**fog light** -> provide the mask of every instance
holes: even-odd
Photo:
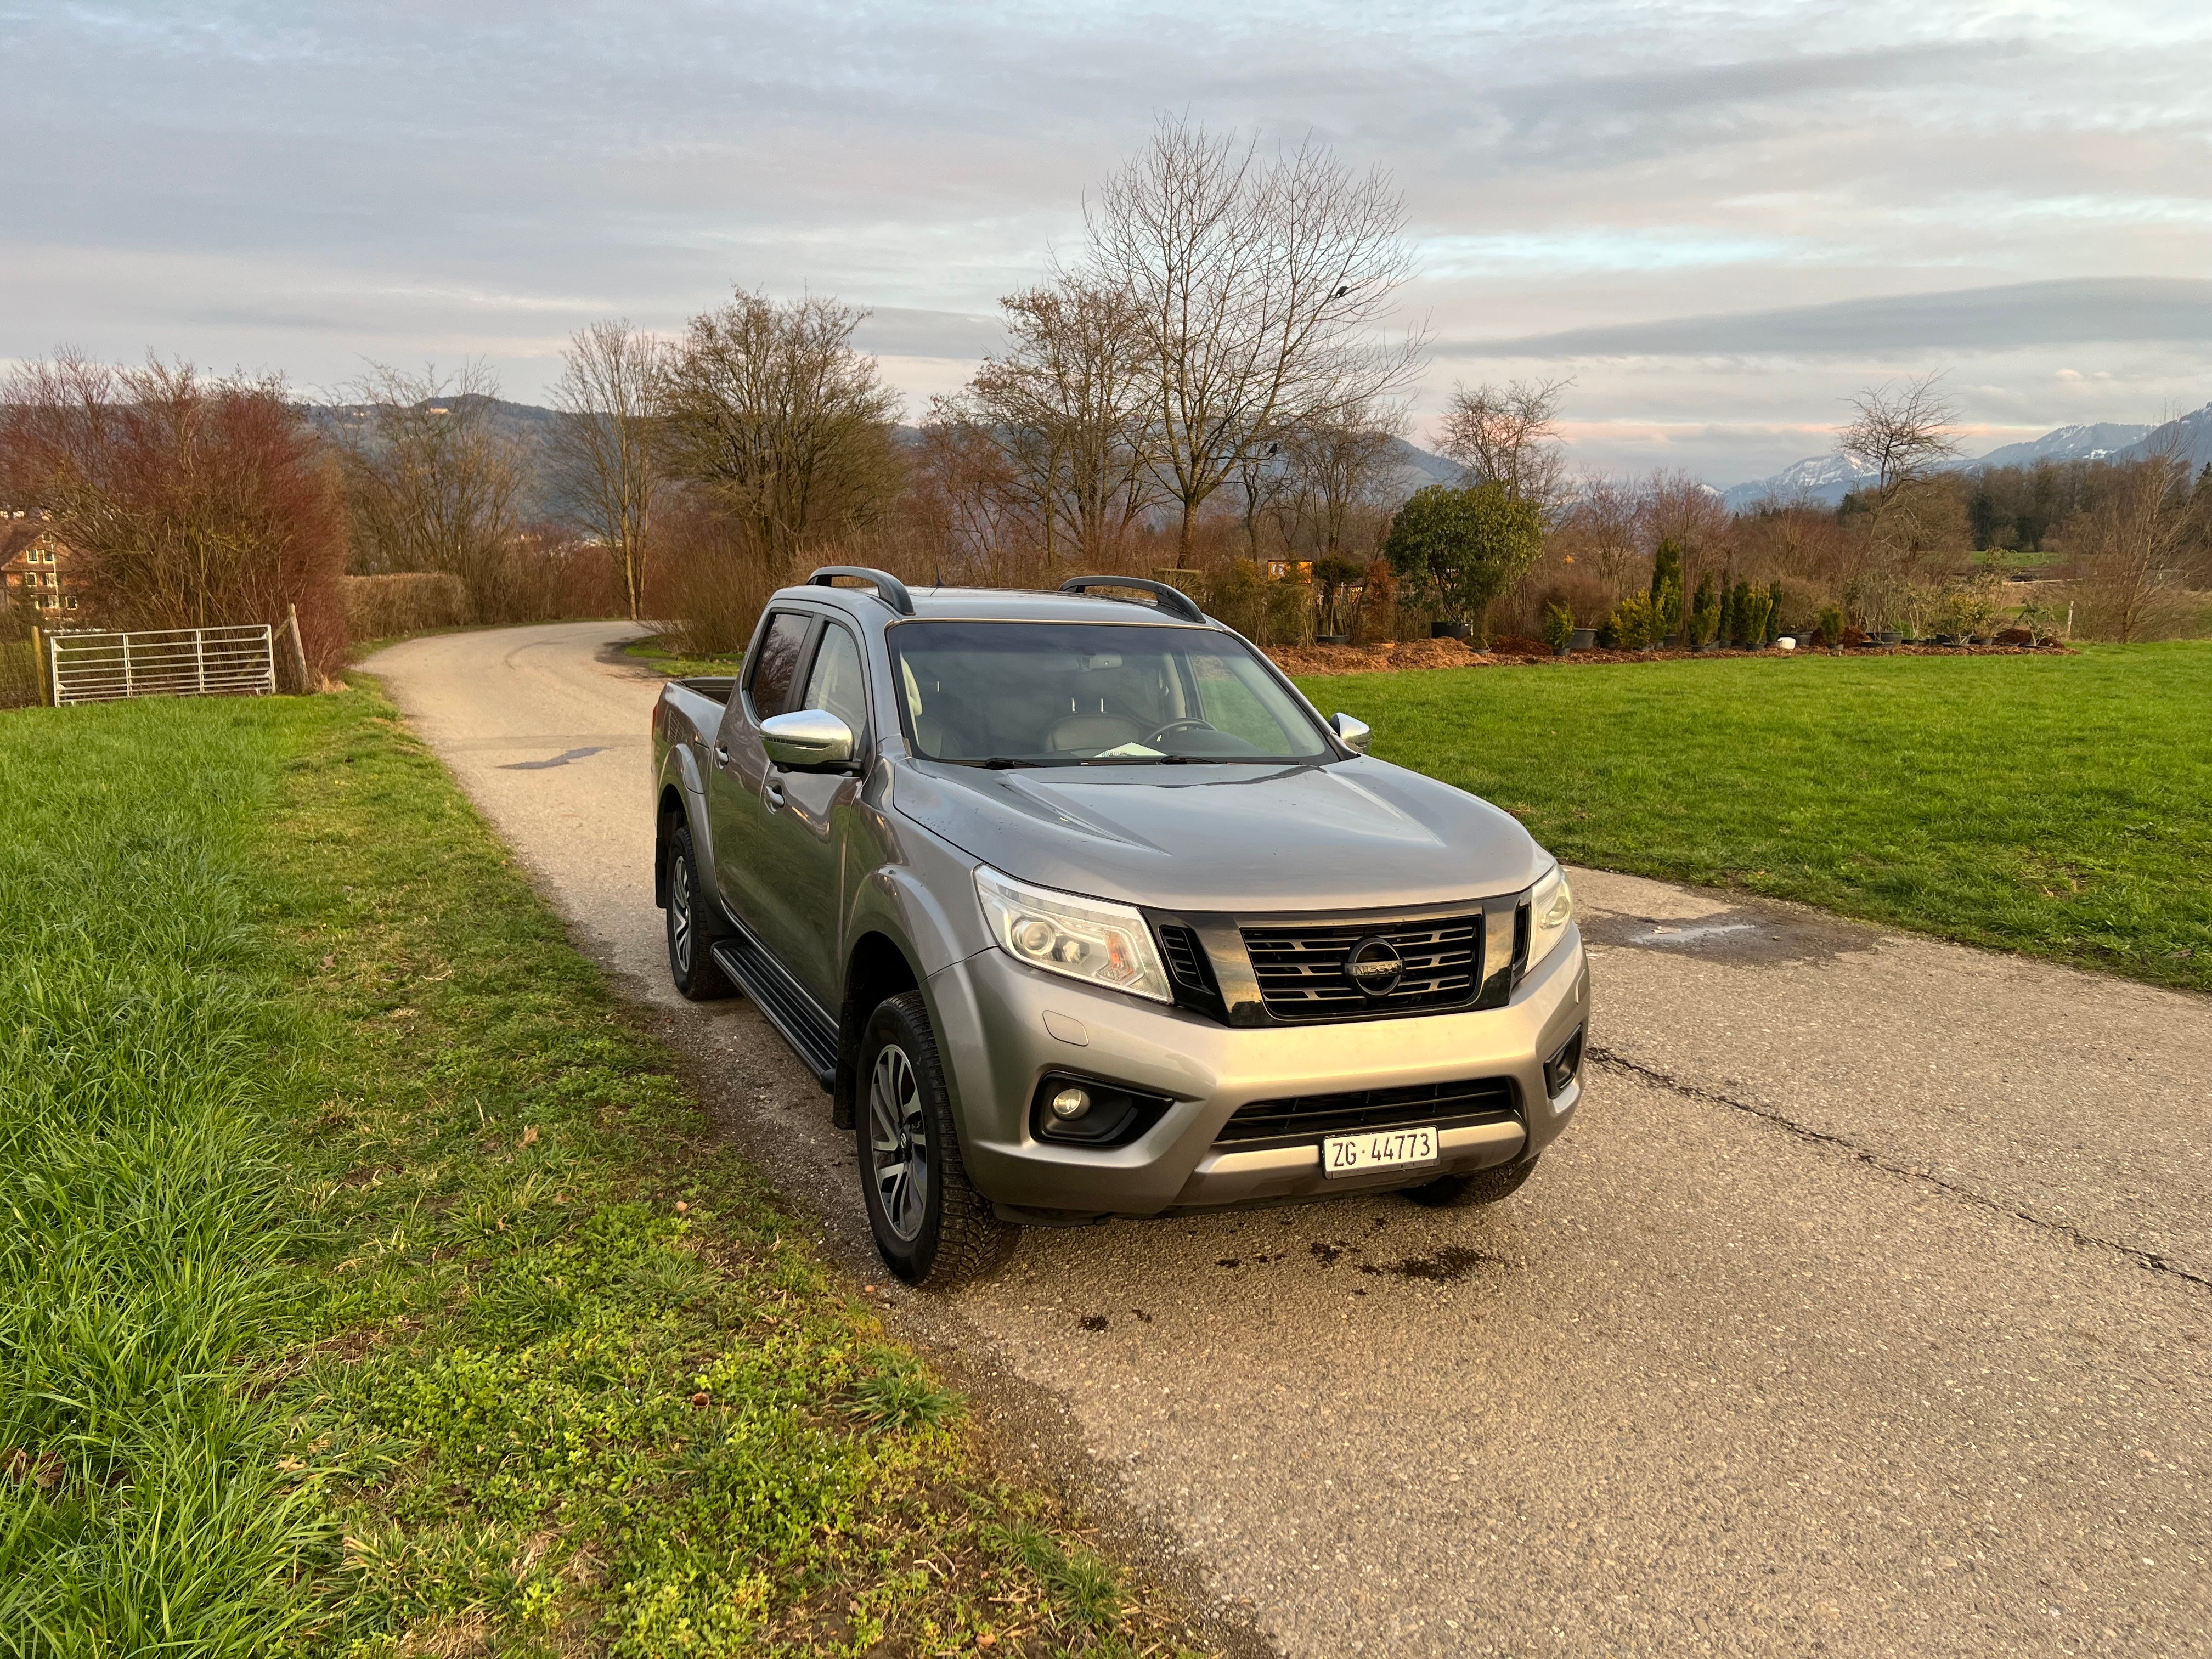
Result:
[[[1054,1116],[1063,1121],[1070,1121],[1082,1116],[1091,1106],[1091,1096],[1082,1088],[1070,1087],[1059,1091],[1051,1097],[1049,1106]]]

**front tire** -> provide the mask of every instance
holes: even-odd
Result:
[[[674,833],[668,859],[665,923],[670,971],[676,989],[689,1000],[702,1001],[729,998],[734,989],[711,953],[714,941],[722,935],[714,899],[701,878],[689,825],[679,825]]]
[[[857,1060],[858,1108],[854,1114],[864,1201],[875,1243],[888,1268],[905,1283],[939,1289],[986,1277],[1003,1261],[1018,1238],[1018,1230],[999,1220],[990,1202],[974,1188],[965,1172],[934,1036],[921,994],[911,991],[881,1002],[868,1018]]]
[[[1446,1175],[1419,1186],[1403,1189],[1403,1197],[1425,1207],[1457,1209],[1477,1207],[1496,1203],[1516,1191],[1534,1173],[1541,1154],[1481,1170]]]

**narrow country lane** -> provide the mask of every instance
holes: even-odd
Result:
[[[1576,1126],[1518,1195],[1489,1212],[1436,1213],[1387,1197],[1030,1235],[1002,1278],[948,1299],[896,1291],[894,1318],[910,1318],[1057,1398],[1127,1506],[1167,1533],[1291,1656],[1627,1653],[2212,1655],[2212,1001],[1653,882],[1583,872],[1574,876],[1595,964],[1593,1092]],[[669,988],[651,890],[647,720],[659,683],[606,652],[637,628],[599,622],[424,637],[368,663],[571,921],[579,943],[702,1056],[725,1122],[860,1273],[876,1281],[847,1136],[830,1131],[824,1097],[749,1004],[687,1005]]]

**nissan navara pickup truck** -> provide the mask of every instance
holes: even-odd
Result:
[[[1270,659],[1171,586],[1118,577],[1076,578],[1057,592],[908,588],[887,573],[837,566],[775,594],[734,678],[668,684],[653,714],[654,882],[675,987],[692,1000],[747,994],[828,1092],[833,1126],[854,1132],[862,1201],[885,1264],[907,1282],[950,1283],[994,1267],[1022,1228],[1394,1188],[1431,1205],[1483,1204],[1516,1189],[1577,1109],[1589,1006],[1587,966],[1563,870],[1510,815],[1461,790],[1368,755],[1369,729],[1344,713],[1324,720]]]

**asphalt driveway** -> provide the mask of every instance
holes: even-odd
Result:
[[[1592,1092],[1576,1126],[1516,1197],[1486,1212],[1437,1214],[1387,1198],[1030,1235],[1000,1279],[946,1299],[893,1291],[896,1311],[1061,1401],[1085,1449],[1133,1513],[1163,1529],[1288,1653],[2207,1654],[2212,1639],[2212,1001],[1656,883],[1577,872],[1597,989]],[[876,1283],[848,1138],[828,1128],[826,1099],[749,1004],[687,1005],[668,988],[650,880],[647,717],[659,683],[605,653],[634,626],[580,623],[421,638],[369,662],[571,922],[577,939],[700,1056],[726,1122],[862,1276]]]

